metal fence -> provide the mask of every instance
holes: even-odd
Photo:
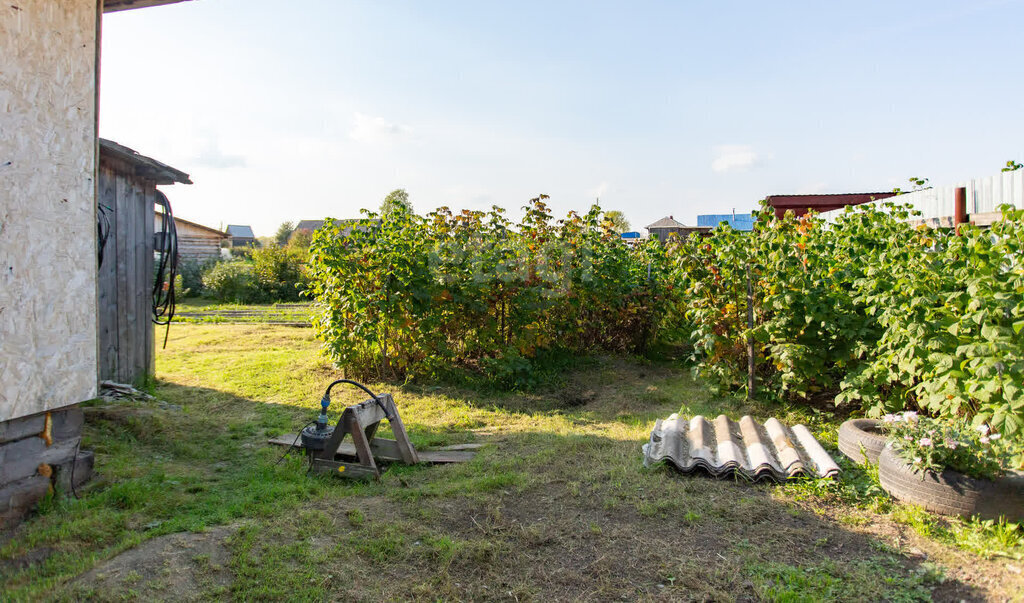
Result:
[[[1024,209],[1024,168],[1010,172],[1003,172],[990,177],[978,178],[948,186],[931,188],[910,192],[887,200],[901,204],[909,204],[922,213],[921,219],[927,221],[951,217],[955,215],[955,190],[962,187],[966,189],[966,209],[968,214],[983,214],[997,211],[1001,204],[1010,204],[1018,208]],[[844,210],[840,209],[822,213],[822,217],[829,221],[833,220]]]

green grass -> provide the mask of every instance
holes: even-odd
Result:
[[[195,324],[211,323],[220,324],[246,324],[275,323],[302,324],[309,325],[314,311],[313,304],[308,302],[273,304],[243,304],[221,303],[205,298],[189,298],[177,301],[174,323]]]
[[[829,414],[713,396],[691,380],[687,370],[664,363],[613,357],[591,359],[550,387],[523,394],[447,386],[369,384],[375,391],[392,391],[414,443],[419,447],[471,442],[486,444],[468,464],[389,468],[379,481],[351,481],[309,474],[298,455],[278,463],[282,450],[265,445],[266,438],[294,431],[316,416],[323,387],[340,374],[321,360],[311,330],[261,325],[174,325],[167,349],[159,354],[154,395],[181,408],[180,412],[153,403],[93,403],[88,406],[84,446],[96,452],[98,476],[75,499],[55,498],[0,546],[0,577],[5,599],[149,598],[427,600],[679,598],[797,600],[922,600],[936,589],[958,598],[1009,596],[1023,582],[1004,565],[1020,551],[1019,530],[1006,525],[943,520],[887,500],[872,472],[845,463],[841,480],[806,480],[779,486],[681,476],[667,469],[643,470],[639,451],[655,419],[682,409],[687,413],[769,416],[807,424],[829,446],[838,419]],[[215,534],[228,533],[218,543],[174,562],[144,548],[164,535]],[[103,562],[126,550],[143,556],[128,575],[106,569]],[[364,396],[356,390],[335,388],[332,416]],[[594,389],[597,395],[581,406],[563,407],[567,390]],[[987,592],[957,582],[959,576],[1000,578]],[[913,546],[929,549],[927,562],[906,552]]]

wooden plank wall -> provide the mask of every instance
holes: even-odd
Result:
[[[191,236],[182,236],[179,231],[178,237],[179,249],[179,261],[194,261],[201,262],[214,261],[219,259],[221,255],[220,250],[219,239],[215,239]]]
[[[111,231],[105,247],[103,264],[99,270],[99,376],[101,380],[111,380],[123,383],[138,383],[153,373],[155,353],[154,327],[151,321],[152,292],[154,267],[153,246],[155,185],[133,175],[131,165],[103,157],[99,172],[99,203],[114,210],[108,212]]]

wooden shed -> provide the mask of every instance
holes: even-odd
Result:
[[[219,259],[221,255],[221,243],[230,237],[227,233],[175,216],[174,220],[178,239],[178,256],[179,262],[192,261],[201,263]],[[158,213],[155,217],[155,228],[161,228],[163,216]]]
[[[155,186],[178,183],[191,184],[187,174],[112,141],[100,139],[98,198],[100,228],[108,233],[105,239],[99,241],[101,261],[98,272],[99,379],[126,383],[136,383],[153,373],[155,347],[152,314],[154,278],[154,244],[155,206],[159,193]]]

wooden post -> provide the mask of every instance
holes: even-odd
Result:
[[[747,287],[747,324],[748,328],[747,343],[747,354],[748,384],[747,399],[752,400],[754,396],[755,384],[755,366],[754,345],[753,336],[748,332],[754,327],[753,312],[753,291],[749,261],[746,267]]]
[[[968,216],[966,206],[966,187],[958,187],[955,192],[954,225],[958,236],[960,233],[960,225],[968,222]]]

